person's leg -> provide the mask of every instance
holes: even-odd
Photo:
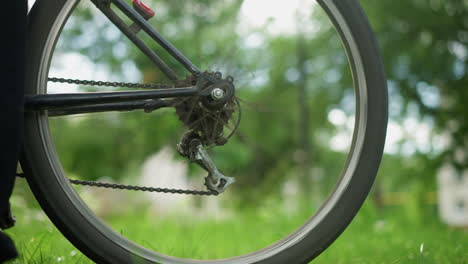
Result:
[[[11,216],[9,200],[15,183],[17,161],[21,144],[23,116],[22,112],[25,66],[26,25],[27,15],[27,0],[13,0],[9,1],[3,1],[0,11],[1,22],[3,26],[0,51],[2,55],[1,58],[0,87],[1,92],[0,99],[0,211],[0,262],[9,259],[14,258],[17,254],[13,241],[4,233],[1,230],[13,226],[14,221]]]
[[[27,9],[27,0],[14,0],[10,1],[4,1],[0,10],[3,25],[5,25],[1,42],[3,47],[0,51],[3,55],[2,62],[2,69],[0,79],[1,86],[0,107],[0,122],[1,126],[0,149],[0,227],[4,229],[12,226],[13,224],[10,213],[9,198],[12,192],[16,174],[17,161],[20,148],[22,132],[22,107],[25,72],[25,53],[26,31]]]

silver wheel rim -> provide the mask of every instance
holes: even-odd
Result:
[[[124,249],[149,261],[167,263],[255,263],[269,258],[295,245],[316,228],[319,224],[325,220],[327,215],[335,206],[346,190],[356,170],[363,147],[367,121],[367,86],[362,59],[355,40],[347,23],[332,0],[325,0],[319,2],[329,10],[342,32],[342,41],[347,48],[348,62],[353,70],[352,72],[355,84],[356,107],[356,117],[353,138],[347,161],[339,180],[334,189],[315,214],[288,236],[267,247],[245,255],[221,260],[194,260],[172,257],[148,250],[120,236],[98,218],[85,204],[70,184],[58,159],[49,129],[47,114],[36,115],[42,143],[54,172],[54,176],[61,185],[69,200],[87,221],[93,225],[100,233]],[[36,90],[38,94],[46,93],[48,74],[54,48],[63,26],[79,0],[68,0],[63,6],[49,33],[42,54],[39,72],[35,82],[38,84]]]

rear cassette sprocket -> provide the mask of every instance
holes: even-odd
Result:
[[[240,110],[239,103],[235,97],[233,97],[226,101],[222,106],[214,109],[207,106],[205,102],[206,98],[202,96],[193,96],[174,99],[174,107],[179,118],[187,128],[201,140],[204,146],[221,145],[226,144],[228,140],[234,133],[240,121]],[[181,87],[196,83],[196,77],[191,76],[180,82]],[[221,80],[219,73],[206,73],[212,77]],[[201,88],[207,90],[209,86]]]

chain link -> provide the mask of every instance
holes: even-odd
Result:
[[[137,186],[118,184],[105,183],[101,182],[91,181],[78,180],[70,179],[70,183],[77,185],[97,187],[114,189],[127,190],[137,191],[154,192],[166,193],[177,194],[200,195],[204,195],[209,196],[214,195],[218,195],[218,193],[214,191],[203,191],[193,190],[175,189],[163,188],[151,187]]]
[[[69,179],[72,184],[86,186],[105,188],[113,189],[137,191],[154,192],[176,194],[198,195],[213,196],[220,194],[215,191],[206,191],[192,190],[176,189],[153,187],[136,186],[119,184],[115,184],[93,181],[77,180],[73,179]],[[116,87],[137,88],[147,88],[156,89],[171,88],[172,86],[164,84],[142,84],[136,83],[114,82],[70,79],[50,77],[47,79],[52,82],[94,86]]]
[[[96,86],[113,87],[139,88],[162,89],[167,88],[171,88],[172,86],[171,85],[163,84],[143,84],[137,83],[115,82],[97,81],[89,80],[85,80],[69,79],[61,78],[49,77],[48,79],[50,82],[61,83],[75,84],[82,85]]]

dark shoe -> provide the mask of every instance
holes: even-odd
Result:
[[[12,215],[9,206],[8,207],[6,211],[6,212],[1,213],[0,218],[0,229],[4,229],[3,230],[13,227],[15,223],[15,219]]]
[[[4,261],[11,260],[19,256],[18,255],[18,254],[15,246],[13,241],[12,240],[8,235],[1,231],[0,232],[0,263],[3,263]]]

